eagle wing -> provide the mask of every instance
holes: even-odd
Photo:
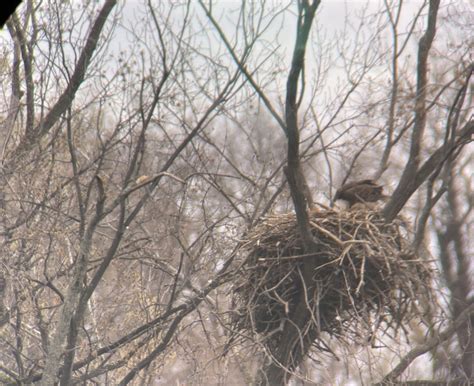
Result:
[[[350,207],[351,206],[357,203],[371,202],[375,202],[383,198],[384,198],[383,191],[383,186],[378,184],[375,181],[368,179],[365,180],[357,181],[346,184],[337,190],[334,200],[338,200],[339,199],[347,201]]]

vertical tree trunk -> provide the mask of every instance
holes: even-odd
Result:
[[[298,82],[305,82],[301,77],[304,63],[306,48],[314,16],[320,2],[315,0],[311,3],[307,1],[299,2],[297,26],[297,33],[291,68],[288,76],[285,112],[286,133],[288,142],[288,162],[285,172],[289,185],[298,223],[299,230],[307,253],[311,253],[316,247],[310,232],[309,219],[307,210],[312,201],[301,166],[299,152],[299,130],[297,120],[298,106],[297,102]],[[291,372],[296,369],[303,359],[315,337],[307,333],[307,325],[312,322],[312,313],[307,304],[313,303],[315,287],[312,282],[313,262],[309,259],[305,259],[304,266],[302,270],[302,281],[298,304],[296,308],[284,325],[282,334],[283,338],[278,347],[273,350],[271,358],[259,376],[258,385],[285,385],[291,376]]]
[[[415,117],[414,126],[411,139],[411,144],[409,157],[400,180],[396,188],[389,201],[386,205],[383,212],[385,217],[389,222],[393,220],[400,211],[411,196],[418,188],[421,183],[416,177],[419,170],[420,160],[420,153],[424,131],[426,124],[426,103],[428,68],[428,60],[429,54],[436,32],[436,23],[440,0],[430,0],[427,28],[419,42],[418,51],[417,76],[417,85],[415,103]]]

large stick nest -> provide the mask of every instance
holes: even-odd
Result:
[[[234,291],[235,317],[234,322],[237,329],[245,335],[248,331],[266,337],[263,341],[271,347],[276,347],[281,338],[284,324],[293,320],[299,303],[304,301],[311,310],[311,322],[304,332],[320,350],[325,348],[320,332],[346,340],[373,336],[377,332],[397,331],[403,324],[420,315],[419,301],[430,296],[431,271],[427,262],[418,258],[410,249],[407,239],[407,231],[400,220],[387,225],[380,213],[366,208],[349,211],[336,211],[327,208],[310,212],[310,224],[315,246],[311,253],[305,253],[297,222],[294,214],[279,214],[266,217],[245,237],[243,248],[248,258],[242,266]],[[306,271],[308,266],[312,267],[310,276]],[[309,258],[312,264],[307,264]]]

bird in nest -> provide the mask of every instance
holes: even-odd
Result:
[[[368,179],[356,181],[345,184],[337,190],[333,201],[341,200],[346,202],[350,208],[357,204],[361,204],[374,203],[388,197],[383,194],[383,186],[378,184],[374,180]]]

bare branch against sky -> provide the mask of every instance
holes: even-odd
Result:
[[[472,334],[474,227],[472,11],[467,3],[456,1],[253,1],[95,1],[24,0],[0,32],[0,384],[36,384],[114,384],[123,385],[190,384],[374,384],[382,382],[432,382],[468,384],[474,379],[474,341]]]

